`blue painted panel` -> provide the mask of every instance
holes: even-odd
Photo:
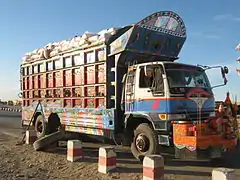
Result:
[[[161,113],[178,113],[186,111],[189,112],[197,112],[197,104],[191,100],[177,100],[168,99],[170,100],[165,99],[162,99],[158,100],[150,100],[138,101],[134,101],[134,111],[148,112],[152,112],[152,113],[156,112]],[[203,111],[214,111],[214,99],[208,99],[204,104],[202,110]],[[126,109],[127,111],[129,110],[127,109]]]
[[[132,26],[128,31],[121,35],[115,40],[110,44],[111,50],[111,54],[116,54],[124,51],[126,55],[131,54],[135,55],[135,60],[139,61],[139,56],[145,56],[145,62],[150,62],[156,60],[155,56],[160,60],[167,60],[172,61],[178,59],[178,55],[181,50],[186,39],[186,29],[182,19],[176,13],[169,11],[163,11],[161,12],[155,13],[147,17],[138,23]]]

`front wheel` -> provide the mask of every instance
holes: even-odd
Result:
[[[158,138],[156,133],[148,124],[144,123],[138,126],[134,132],[134,136],[133,141],[131,144],[131,151],[134,157],[139,160],[143,160],[144,156],[148,155],[157,154],[159,149]]]

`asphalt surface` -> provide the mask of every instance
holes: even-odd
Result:
[[[224,163],[217,166],[205,161],[179,161],[168,157],[168,155],[164,155],[165,161],[165,169],[167,173],[172,174],[177,174],[182,175],[188,179],[196,178],[196,180],[208,177],[209,178],[213,169],[220,166],[221,167],[233,168],[235,171],[236,179],[240,179],[240,149],[239,152],[234,153],[227,157],[226,158]],[[0,132],[11,136],[18,137],[21,139],[23,130],[21,126],[21,113],[17,112],[0,111]],[[127,161],[126,166],[134,171],[141,169],[141,164],[132,157],[130,152],[128,148],[116,147],[117,155],[121,156],[121,161]],[[93,149],[97,150],[103,144],[91,143],[86,143],[86,148]]]
[[[17,137],[20,137],[22,134],[23,130],[21,126],[21,114],[20,112],[16,112],[2,111],[0,109],[0,130],[2,133]]]
[[[0,108],[4,108],[17,109],[21,109],[21,106],[13,106],[0,104]]]

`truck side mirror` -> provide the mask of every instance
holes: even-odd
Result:
[[[229,71],[227,67],[225,66],[221,68],[221,72],[223,76],[224,73],[224,77],[226,73],[227,75]]]
[[[221,72],[223,79],[225,76],[225,74],[228,74],[228,68],[226,66],[221,68]]]
[[[227,75],[229,71],[227,67],[225,66],[221,68],[221,73],[224,80],[224,85],[228,84],[227,83],[226,73]]]
[[[224,67],[218,66],[214,66],[216,67],[208,67],[204,70],[215,68],[220,68],[221,70],[222,77],[224,81],[224,83],[219,85],[213,86],[212,89],[218,87],[226,85],[228,81],[226,77],[226,73],[227,75],[229,73],[229,69],[225,66]]]

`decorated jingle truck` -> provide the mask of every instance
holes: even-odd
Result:
[[[221,128],[215,128],[211,126],[212,122],[217,122],[219,117],[216,117],[214,95],[205,71],[212,68],[220,68],[224,81],[223,85],[227,84],[226,75],[229,70],[225,67],[213,67],[185,64],[176,62],[186,39],[186,29],[183,21],[180,16],[171,11],[161,11],[148,16],[137,23],[119,28],[106,29],[96,34],[87,32],[80,36],[76,36],[71,39],[49,44],[25,55],[21,67],[22,109],[22,126],[33,126],[39,138],[55,132],[60,128],[66,132],[92,135],[113,141],[122,145],[131,147],[132,154],[139,159],[145,155],[161,153],[164,147],[172,149],[177,158],[216,158],[221,157],[224,150],[236,148],[236,136],[232,130],[229,134]],[[217,125],[224,127],[223,123]]]

